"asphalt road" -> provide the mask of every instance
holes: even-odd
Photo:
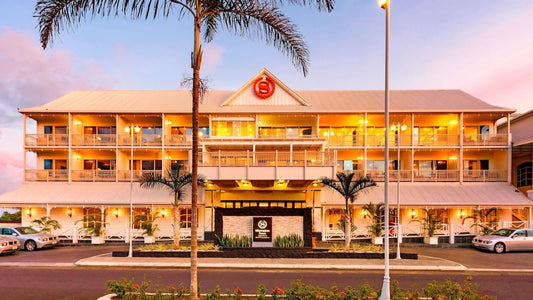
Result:
[[[107,293],[105,282],[110,279],[134,278],[137,283],[144,277],[151,281],[153,286],[157,284],[164,286],[182,284],[189,287],[189,271],[185,269],[125,268],[87,268],[66,266],[80,259],[117,250],[126,250],[127,246],[76,247],[62,247],[31,252],[21,251],[14,255],[0,256],[0,262],[21,263],[18,267],[2,267],[0,274],[0,299],[95,299]],[[500,255],[478,251],[474,249],[461,249],[405,248],[403,252],[411,252],[454,260],[471,269],[463,272],[409,272],[391,271],[391,279],[399,281],[402,287],[423,287],[432,280],[443,281],[448,278],[462,283],[468,275],[473,275],[473,281],[478,284],[480,293],[498,296],[498,299],[530,299],[533,294],[533,272],[518,272],[502,271],[498,269],[533,269],[533,253],[506,253]],[[208,292],[214,289],[217,284],[223,289],[239,287],[249,293],[254,293],[259,283],[265,284],[269,290],[277,286],[286,288],[292,280],[301,279],[307,283],[327,287],[336,284],[342,288],[348,285],[356,287],[366,282],[380,289],[383,279],[383,271],[301,271],[223,270],[210,270],[200,269],[199,274],[199,284],[203,292]],[[40,263],[66,264],[62,267],[34,267]],[[496,269],[491,271],[481,269]]]

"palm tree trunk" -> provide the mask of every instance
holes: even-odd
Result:
[[[192,110],[193,139],[192,148],[192,182],[191,217],[191,245],[190,294],[192,300],[198,300],[197,267],[197,232],[198,218],[197,214],[198,182],[198,136],[199,126],[198,121],[199,107],[200,72],[201,62],[201,46],[200,42],[201,20],[199,17],[201,12],[201,6],[198,0],[196,3],[196,15],[194,25],[194,47],[192,67],[193,67],[193,89],[192,93],[193,97]]]
[[[173,235],[174,239],[173,245],[173,249],[179,249],[180,247],[180,231],[181,227],[180,220],[180,208],[177,202],[176,200],[173,206],[173,215],[174,217],[173,221],[174,229]]]
[[[345,215],[345,220],[344,224],[345,226],[344,230],[345,238],[345,244],[344,248],[347,249],[350,247],[351,237],[351,215],[349,209],[347,209]]]

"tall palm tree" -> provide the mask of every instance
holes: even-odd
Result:
[[[174,249],[180,249],[180,231],[181,227],[180,220],[180,204],[185,188],[192,183],[192,174],[181,170],[182,166],[180,165],[176,165],[167,171],[166,177],[163,177],[161,173],[157,172],[144,173],[139,179],[139,183],[142,188],[153,189],[165,189],[172,193],[174,197],[172,204],[173,208],[173,225],[174,229],[173,234],[174,239],[173,246]]]
[[[53,39],[54,35],[58,34],[67,27],[76,27],[80,22],[88,17],[125,16],[135,19],[166,18],[176,9],[179,20],[188,15],[192,18],[194,33],[193,37],[194,41],[193,50],[191,54],[192,82],[192,132],[193,138],[192,147],[192,182],[196,181],[198,174],[198,111],[199,101],[205,88],[200,79],[200,72],[202,57],[201,37],[203,32],[203,40],[207,43],[213,40],[215,34],[222,28],[239,35],[246,37],[258,37],[273,45],[290,58],[297,69],[301,70],[305,76],[308,71],[309,53],[301,34],[297,31],[296,27],[279,9],[280,5],[287,4],[301,6],[313,6],[321,10],[332,11],[335,0],[39,0],[36,5],[35,14],[38,18],[41,43],[44,49]],[[198,193],[197,188],[193,184],[191,196],[192,202],[191,255],[191,299],[197,299],[197,214],[196,210]]]
[[[376,183],[368,176],[364,177],[362,176],[355,180],[354,179],[355,172],[341,172],[336,174],[337,180],[324,177],[320,178],[320,182],[324,185],[338,192],[345,200],[345,223],[344,229],[345,239],[345,248],[350,247],[351,235],[351,212],[349,204],[354,202],[358,196],[360,192],[369,187],[376,186]]]

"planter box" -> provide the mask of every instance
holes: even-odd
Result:
[[[104,244],[105,242],[105,236],[103,235],[99,236],[91,236],[91,244]]]
[[[381,237],[373,237],[372,239],[372,243],[376,245],[382,245],[383,243],[383,239],[385,238]]]
[[[436,236],[432,236],[434,237],[424,237],[424,242],[425,244],[436,245],[438,244],[438,237]]]
[[[312,248],[305,247],[301,248],[227,248],[220,251],[197,251],[198,257],[236,258],[303,258],[326,259],[349,258],[372,259],[384,259],[384,253],[367,253],[345,252],[314,251]],[[132,257],[190,257],[190,251],[141,251],[135,250]],[[127,257],[129,251],[112,251],[112,257]],[[402,259],[417,259],[418,255],[415,253],[401,253]],[[390,253],[389,258],[396,258],[396,253]]]
[[[144,243],[147,244],[154,243],[155,241],[155,237],[153,236],[144,236]]]

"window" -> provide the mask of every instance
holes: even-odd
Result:
[[[44,128],[44,134],[52,134],[53,132],[53,126],[49,125],[45,125]]]
[[[162,170],[162,160],[142,160],[141,163],[142,170],[149,170],[147,171],[156,170]]]
[[[221,203],[221,207],[226,208],[235,208],[250,207],[273,208],[305,208],[305,201],[259,201],[261,202],[253,201],[244,201],[226,200],[222,200]]]
[[[83,227],[85,228],[95,226],[95,224],[103,221],[104,227],[106,222],[105,216],[105,214],[103,220],[102,217],[102,213],[100,209],[92,207],[87,207],[83,208]]]
[[[53,169],[53,160],[51,159],[44,159],[44,168],[45,170],[49,170]]]
[[[84,170],[115,170],[116,168],[116,160],[84,160]]]
[[[133,228],[136,229],[141,229],[141,226],[143,222],[142,219],[144,218],[140,218],[137,216],[142,215],[150,215],[150,209],[146,208],[134,208],[133,211]]]
[[[180,209],[180,224],[181,228],[191,228],[192,220],[191,212],[192,212],[190,208],[183,208],[185,209]]]
[[[526,162],[521,164],[517,167],[516,176],[517,174],[517,187],[531,186],[532,184],[532,162]]]
[[[255,136],[255,121],[212,121],[213,131],[213,136],[239,136],[244,137]]]

